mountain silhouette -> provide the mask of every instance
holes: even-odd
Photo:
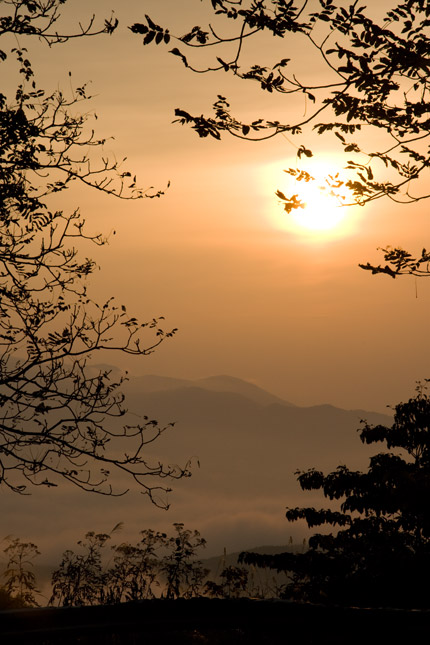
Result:
[[[29,497],[3,493],[3,516],[8,519],[3,532],[26,536],[46,553],[72,548],[87,531],[108,532],[121,520],[125,527],[121,539],[135,540],[141,530],[146,528],[169,531],[173,522],[183,522],[187,528],[199,530],[209,543],[204,555],[209,557],[223,551],[232,552],[253,548],[257,544],[286,544],[290,539],[299,544],[309,533],[303,522],[289,524],[285,518],[285,506],[324,506],[327,501],[315,492],[303,492],[298,485],[296,471],[313,467],[328,472],[343,463],[354,469],[365,469],[375,448],[361,444],[357,431],[363,418],[374,424],[391,424],[391,416],[359,410],[344,410],[327,404],[308,407],[295,406],[243,380],[224,376],[196,380],[176,379],[159,376],[131,377],[123,386],[129,414],[111,423],[145,423],[145,415],[163,425],[175,422],[174,426],[145,448],[145,457],[151,463],[173,463],[182,465],[191,459],[192,477],[172,482],[166,480],[162,482],[173,489],[169,497],[172,508],[166,513],[156,508],[134,490],[124,497],[107,498],[86,494],[66,485],[46,491],[38,488]],[[131,483],[123,481],[125,489]]]
[[[183,379],[154,375],[146,375],[132,378],[133,390],[139,388],[143,392],[150,392],[174,390],[181,388],[189,388],[196,387],[207,390],[218,392],[227,392],[241,394],[247,398],[263,405],[267,405],[273,403],[279,403],[284,405],[293,406],[293,404],[280,398],[253,384],[238,378],[226,375],[220,375],[203,378],[195,380]]]
[[[176,427],[158,439],[154,446],[157,457],[178,462],[192,458],[201,466],[194,474],[200,491],[209,490],[232,495],[270,494],[280,490],[298,495],[295,470],[313,467],[328,469],[346,463],[353,468],[363,467],[373,450],[360,442],[357,432],[360,426],[360,420],[365,418],[371,423],[390,423],[388,415],[357,410],[343,410],[330,405],[306,407],[293,406],[247,382],[222,376],[198,381],[188,381],[151,376],[133,379],[127,384],[126,399],[129,410],[158,419],[162,425],[174,421]],[[181,487],[193,487],[192,481],[176,484]]]

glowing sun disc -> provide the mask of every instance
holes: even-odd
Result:
[[[305,208],[294,209],[290,214],[295,223],[300,226],[313,231],[327,231],[333,229],[339,225],[345,217],[347,213],[345,208],[341,206],[338,199],[325,189],[313,184],[307,183],[300,187],[299,197]]]
[[[336,185],[336,177],[337,171],[341,173],[343,160],[338,159],[333,155],[323,162],[313,160],[301,160],[300,169],[307,171],[312,178],[308,181],[298,181],[283,169],[296,166],[297,160],[282,160],[266,165],[260,175],[265,194],[269,195],[279,189],[289,200],[294,194],[301,206],[286,213],[285,203],[282,199],[270,198],[267,213],[269,220],[274,228],[299,236],[306,240],[315,242],[346,237],[355,233],[358,221],[357,210],[344,204],[351,204],[351,194],[344,184],[339,188],[333,189],[326,178],[332,176],[332,184]],[[351,216],[354,209],[354,218]]]

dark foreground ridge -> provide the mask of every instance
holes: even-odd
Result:
[[[302,604],[276,600],[266,601],[244,599],[228,600],[198,598],[171,600],[157,599],[106,606],[9,610],[0,612],[0,642],[10,644],[52,645],[87,644],[114,645],[123,644],[144,645],[227,644],[278,645],[299,637],[301,645],[313,644],[394,643],[404,639],[408,642],[424,642],[430,627],[430,611],[325,607],[320,605]]]

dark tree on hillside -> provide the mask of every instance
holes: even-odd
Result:
[[[284,596],[288,598],[321,603],[351,606],[375,606],[414,608],[430,608],[430,594],[428,582],[430,571],[430,397],[420,386],[415,397],[395,407],[394,424],[390,427],[364,425],[360,432],[362,443],[384,443],[387,449],[373,456],[366,472],[351,471],[345,465],[326,475],[314,469],[298,473],[298,480],[303,490],[319,490],[330,500],[341,507],[318,510],[311,508],[288,508],[286,516],[289,521],[304,519],[310,528],[316,527],[335,528],[333,532],[314,534],[309,541],[309,550],[300,554],[287,553],[269,556],[252,553],[241,553],[242,562],[287,572],[291,577],[291,582],[285,586]]]
[[[286,109],[279,120],[266,120],[259,115],[251,123],[232,113],[228,99],[218,94],[211,116],[192,115],[182,107],[175,109],[176,122],[189,125],[201,137],[210,136],[219,140],[226,134],[249,141],[258,141],[282,135],[296,148],[298,167],[285,170],[299,181],[315,181],[310,173],[300,167],[300,158],[313,156],[309,142],[314,132],[325,138],[330,146],[336,144],[345,157],[344,172],[326,176],[323,189],[344,198],[339,191],[348,189],[351,203],[362,205],[384,197],[400,203],[413,203],[428,197],[430,103],[429,99],[430,81],[430,8],[427,0],[411,0],[395,3],[383,14],[378,3],[368,3],[367,7],[359,1],[309,0],[207,0],[208,9],[213,15],[213,22],[205,28],[193,25],[184,35],[174,34],[147,15],[145,22],[132,24],[131,32],[143,35],[143,45],[175,44],[169,51],[190,71],[200,74],[222,72],[258,86],[264,92],[285,95]],[[365,269],[395,277],[402,274],[429,275],[430,254],[424,249],[416,259],[400,248],[385,248],[385,266],[360,265]],[[297,195],[287,196],[278,190],[277,194],[287,213],[303,206]],[[285,42],[285,57],[279,58],[279,41]],[[310,56],[304,70],[300,66],[304,56]],[[201,63],[200,49],[208,49]],[[294,97],[302,98],[298,105]]]
[[[165,505],[155,493],[166,488],[156,483],[162,478],[177,478],[189,473],[186,469],[165,466],[146,457],[146,446],[157,438],[164,429],[151,419],[138,426],[123,425],[119,419],[124,413],[123,398],[119,390],[122,381],[115,382],[109,372],[93,372],[87,362],[97,352],[112,351],[143,356],[148,354],[176,330],[164,332],[158,318],[142,323],[111,299],[107,302],[96,302],[87,293],[87,278],[95,269],[94,262],[81,254],[89,243],[101,245],[107,241],[101,236],[89,234],[79,209],[58,210],[58,194],[77,184],[122,199],[154,198],[162,193],[136,189],[136,179],[116,161],[102,155],[103,140],[97,139],[88,123],[89,113],[79,113],[79,106],[89,100],[85,86],[78,87],[67,96],[60,90],[49,93],[37,87],[27,48],[37,38],[53,49],[72,38],[85,38],[113,32],[118,22],[109,18],[99,30],[93,20],[75,33],[62,33],[60,9],[66,0],[9,0],[2,3],[3,14],[0,18],[0,62],[3,74],[16,75],[18,84],[12,95],[0,95],[0,484],[20,493],[26,492],[28,485],[53,486],[63,479],[85,490],[106,494],[122,494],[132,483],[159,505]]]

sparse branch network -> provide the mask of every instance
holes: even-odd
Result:
[[[248,141],[258,141],[288,134],[289,140],[296,147],[298,161],[305,149],[313,157],[313,152],[299,141],[296,145],[293,140],[314,134],[326,136],[330,145],[338,145],[346,160],[339,187],[349,190],[352,204],[362,205],[383,198],[406,204],[428,199],[430,107],[430,69],[429,6],[425,0],[414,0],[395,4],[381,17],[374,7],[355,2],[328,0],[297,2],[290,0],[211,0],[214,23],[206,28],[194,26],[182,35],[175,35],[146,15],[146,23],[135,23],[130,28],[132,32],[143,35],[143,45],[168,45],[172,39],[179,45],[169,50],[190,71],[198,73],[224,72],[258,85],[264,92],[303,97],[305,113],[297,116],[288,102],[288,121],[257,118],[249,123],[232,114],[227,98],[219,95],[213,105],[213,114],[194,116],[181,107],[175,110],[176,122],[190,126],[201,137],[211,137],[220,140],[225,133]],[[291,57],[264,63],[260,62],[272,49],[273,39],[284,41]],[[212,63],[198,64],[192,61],[204,48],[215,52]],[[284,197],[286,213],[298,207],[293,198]],[[315,64],[301,65],[304,52],[314,55]],[[248,60],[259,52],[260,61],[249,65]],[[418,274],[422,275],[423,263]]]
[[[95,262],[79,255],[83,243],[105,244],[104,236],[88,234],[79,208],[68,212],[51,208],[50,197],[68,189],[72,181],[124,200],[161,196],[163,191],[151,192],[137,188],[137,179],[114,159],[93,159],[92,151],[99,151],[104,142],[87,127],[89,115],[77,113],[75,108],[90,99],[85,86],[76,88],[68,99],[59,89],[50,94],[38,88],[26,48],[19,46],[0,53],[1,66],[18,66],[18,83],[13,97],[0,96],[0,484],[18,493],[26,493],[29,485],[55,487],[61,478],[85,490],[107,495],[122,494],[133,485],[160,506],[168,506],[162,492],[170,489],[156,482],[189,475],[188,466],[166,466],[147,456],[147,447],[173,424],[163,427],[145,416],[141,425],[123,425],[125,410],[121,389],[125,378],[114,379],[108,370],[95,373],[90,366],[90,357],[103,350],[143,356],[152,352],[176,331],[161,328],[163,316],[141,323],[112,299],[102,303],[95,302],[87,293],[87,278],[95,269]],[[111,34],[118,24],[112,17],[98,29],[94,18],[74,34],[57,31],[63,0],[9,0],[4,3],[7,9],[0,19],[0,38],[12,33],[17,41],[38,38],[49,46],[63,43],[72,38]]]

